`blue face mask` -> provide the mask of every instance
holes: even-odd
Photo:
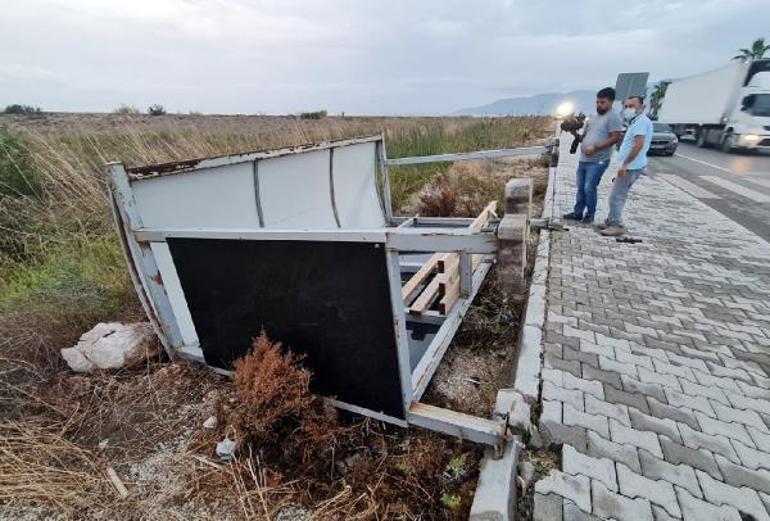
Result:
[[[624,108],[622,112],[622,115],[625,121],[629,121],[633,119],[637,114],[636,110],[632,108]]]

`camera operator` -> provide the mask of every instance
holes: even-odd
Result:
[[[597,115],[589,120],[581,137],[574,133],[575,137],[581,141],[581,155],[576,173],[577,196],[573,212],[564,215],[564,219],[581,220],[586,223],[593,223],[597,202],[597,188],[608,165],[611,157],[613,145],[619,141],[622,128],[622,122],[619,114],[611,109],[615,98],[614,88],[608,87],[598,91],[596,98],[596,109]]]

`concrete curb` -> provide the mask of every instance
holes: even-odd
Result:
[[[551,232],[546,229],[542,229],[539,236],[535,261],[533,268],[526,309],[520,333],[516,364],[514,375],[513,388],[529,406],[538,402],[540,389],[542,362],[542,340],[546,314],[547,282],[550,256]],[[553,204],[554,180],[556,171],[556,167],[552,165],[549,169],[549,177],[542,217],[547,218],[552,212]],[[525,425],[515,426],[520,433],[528,432],[531,426],[528,421]]]
[[[547,279],[550,256],[550,231],[541,229],[538,240],[537,252],[532,274],[526,309],[519,337],[518,353],[514,375],[513,388],[499,389],[497,396],[494,415],[507,418],[508,428],[514,434],[507,444],[502,458],[494,459],[494,454],[487,452],[481,462],[478,483],[471,509],[469,519],[473,521],[507,521],[516,519],[516,505],[517,489],[516,482],[519,454],[522,447],[520,435],[528,434],[532,429],[530,406],[538,402],[540,389],[542,358],[542,339],[546,313]],[[552,165],[549,169],[549,178],[542,217],[548,216],[552,209],[555,169]]]
[[[501,458],[495,460],[493,451],[488,448],[480,465],[479,478],[469,516],[471,521],[509,521],[515,519],[517,494],[516,477],[519,454],[522,446],[518,437],[514,436],[508,442]]]

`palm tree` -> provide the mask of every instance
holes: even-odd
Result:
[[[733,57],[733,60],[749,61],[750,60],[763,58],[766,52],[770,51],[770,43],[766,43],[764,38],[757,38],[752,44],[751,48],[745,48],[739,49],[739,54]]]
[[[653,118],[657,118],[657,114],[661,107],[668,87],[672,81],[665,80],[659,82],[655,87],[652,92],[650,96],[650,116]]]

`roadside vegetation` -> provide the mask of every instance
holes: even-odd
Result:
[[[212,504],[211,517],[264,517],[290,507],[323,518],[461,518],[468,510],[480,450],[449,438],[388,428],[381,423],[320,409],[303,387],[292,387],[294,400],[282,411],[264,412],[265,404],[238,383],[211,375],[202,368],[153,361],[143,368],[82,378],[66,371],[57,349],[71,345],[97,322],[143,320],[113,228],[102,171],[105,162],[116,159],[134,165],[280,147],[384,132],[390,158],[534,144],[548,134],[550,120],[543,118],[324,118],[146,115],[131,107],[104,116],[44,115],[39,118],[0,117],[0,433],[0,450],[17,456],[0,460],[0,504],[24,515],[56,508],[74,517],[116,517],[131,511],[143,518],[203,518]],[[504,175],[496,171],[493,181],[485,180],[484,168],[443,164],[391,169],[395,207],[430,215],[455,212],[471,214],[501,191]],[[296,385],[311,379],[284,348],[262,339],[253,356],[272,360],[272,366]],[[218,464],[212,443],[233,435],[243,442],[242,456],[232,464]],[[129,499],[117,500],[104,472],[107,464],[114,466],[133,492]],[[221,419],[216,429],[202,429],[201,424],[211,413]],[[244,360],[240,373],[252,375],[260,370],[253,360]],[[433,199],[436,190],[456,202],[450,208]],[[296,453],[286,452],[287,435],[295,441]],[[253,422],[277,414],[270,425]],[[306,474],[296,462],[312,461]],[[323,424],[329,427],[316,432],[310,427]],[[93,503],[94,493],[106,500]]]

